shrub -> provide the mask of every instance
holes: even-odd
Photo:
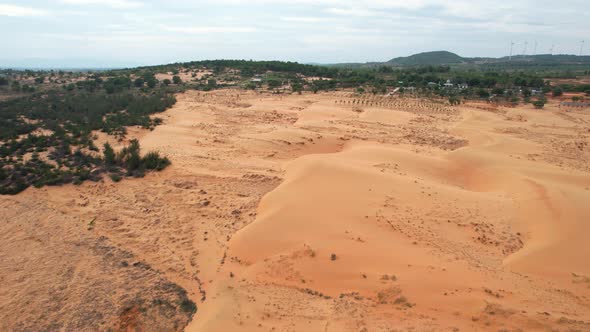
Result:
[[[155,170],[159,171],[162,170],[167,167],[170,163],[169,159],[166,157],[161,157],[158,151],[153,151],[152,152],[148,152],[142,159],[142,163],[145,168],[146,169],[151,170]]]
[[[461,103],[460,99],[456,96],[451,96],[450,98],[449,96],[449,101],[450,105],[459,105]]]
[[[481,98],[488,98],[490,97],[490,93],[487,91],[483,89],[479,89],[477,92],[478,96]]]
[[[542,109],[544,107],[545,103],[543,100],[537,100],[533,102],[533,106],[537,109]]]
[[[123,148],[117,157],[118,161],[130,172],[139,169],[141,165],[140,148],[139,142],[137,139],[133,139],[128,146]]]
[[[122,179],[121,175],[114,173],[109,175],[111,176],[110,177],[113,182],[120,182]]]
[[[109,143],[108,142],[104,144],[104,150],[103,150],[105,165],[108,167],[115,165],[116,159],[115,153],[113,149]]]
[[[522,93],[524,97],[530,97],[532,93],[530,89],[526,88],[522,90]]]
[[[197,308],[195,303],[188,299],[184,299],[180,304],[180,308],[185,312],[190,313],[192,314],[196,312]]]

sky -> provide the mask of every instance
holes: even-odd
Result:
[[[586,0],[515,0],[511,1],[467,0],[253,0],[245,1],[229,0],[0,0],[0,67],[119,67],[158,64],[208,59],[240,59],[296,61],[304,63],[330,63],[386,61],[392,58],[426,51],[447,50],[463,56],[498,57],[508,55],[513,41],[513,54],[549,53],[552,47],[555,54],[580,54],[581,40],[587,39],[583,54],[590,55],[590,11]]]

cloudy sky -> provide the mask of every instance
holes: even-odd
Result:
[[[382,61],[423,51],[448,50],[464,56],[501,56],[509,54],[510,40],[515,42],[514,53],[533,53],[536,44],[536,53],[548,53],[553,44],[554,53],[578,54],[582,40],[590,35],[590,11],[587,0],[564,0],[558,1],[536,0],[490,1],[484,0],[300,0],[107,0],[0,0],[0,67],[19,66],[109,67],[155,64],[204,59],[272,59],[324,63]],[[587,40],[584,54],[590,54],[590,40]]]

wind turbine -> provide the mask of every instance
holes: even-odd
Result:
[[[537,42],[535,39],[534,48],[533,55],[536,55],[537,47]]]
[[[580,44],[581,44],[580,47],[580,55],[581,57],[583,53],[583,49],[585,41],[583,39]]]
[[[515,43],[511,41],[510,48],[509,62],[510,60],[511,62],[513,50],[513,47]]]
[[[528,41],[525,41],[524,44],[523,53],[523,57],[527,56],[526,55],[528,43]]]

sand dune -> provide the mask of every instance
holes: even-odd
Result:
[[[542,151],[539,144],[493,132],[504,121],[493,115],[465,110],[463,119],[454,125],[453,131],[469,140],[470,145],[451,152],[416,153],[411,147],[352,142],[340,153],[307,155],[286,164],[287,171],[284,182],[261,201],[256,221],[237,232],[228,246],[229,263],[224,266],[225,281],[218,281],[216,296],[189,327],[188,331],[272,328],[283,330],[377,330],[398,327],[439,330],[444,329],[548,328],[556,323],[549,317],[539,317],[539,312],[565,312],[587,320],[588,302],[569,301],[549,289],[543,289],[541,294],[551,305],[536,302],[541,290],[531,284],[531,277],[538,283],[548,280],[561,286],[571,286],[572,272],[588,275],[590,247],[582,242],[588,234],[589,208],[581,203],[588,198],[588,174],[521,159],[513,155]],[[299,299],[291,299],[293,291],[311,295],[310,305],[319,307],[316,316],[297,310]],[[267,298],[259,288],[279,289],[288,294],[278,301]],[[313,120],[331,120],[336,116],[328,112],[318,112]],[[386,114],[379,112],[375,118],[387,122]]]
[[[11,278],[13,263],[1,264],[0,329],[7,330],[36,326],[46,330],[54,316],[40,316],[49,296],[69,298],[67,312],[76,313],[76,305],[89,300],[84,295],[88,284],[118,294],[95,308],[100,314],[77,326],[78,330],[92,330],[92,325],[124,331],[129,326],[151,331],[180,327],[186,317],[178,308],[173,316],[160,315],[162,299],[174,304],[179,293],[166,293],[162,285],[172,283],[180,286],[199,308],[185,331],[315,331],[590,330],[590,246],[585,242],[590,233],[590,152],[587,146],[590,114],[561,114],[550,105],[545,112],[530,108],[483,110],[474,103],[451,109],[436,103],[408,100],[407,108],[379,99],[374,106],[353,107],[345,101],[354,97],[344,92],[280,96],[230,90],[206,93],[190,91],[178,96],[178,104],[162,115],[165,123],[151,132],[137,132],[143,148],[161,150],[173,160],[170,168],[142,179],[38,189],[31,188],[15,198],[1,197],[3,233],[80,234],[77,241],[40,240],[60,269],[77,271],[57,278],[53,266],[28,263],[21,272],[36,278]],[[5,239],[20,249],[1,251],[5,262],[42,258],[24,235]],[[110,265],[109,275],[95,272],[114,251],[117,263],[121,258],[150,266],[137,282],[128,282],[138,273]],[[70,259],[77,242],[85,248],[110,248]],[[44,282],[55,288],[47,294],[39,291]],[[86,257],[93,258],[85,264],[75,263]],[[88,220],[95,220],[95,227],[88,229]]]

